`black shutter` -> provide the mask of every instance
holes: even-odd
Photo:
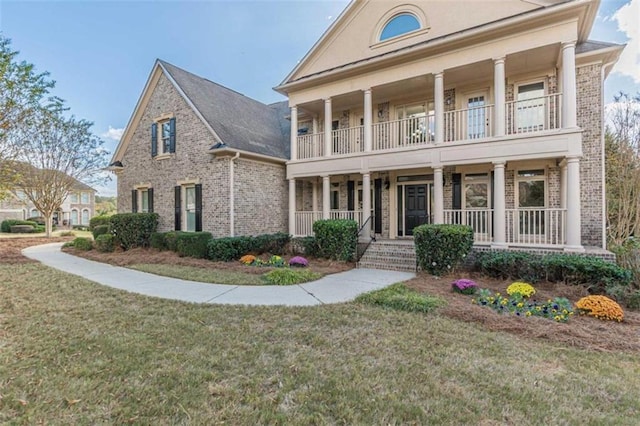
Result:
[[[171,153],[175,153],[176,145],[176,122],[175,118],[171,118],[170,121],[170,141],[169,152]]]
[[[461,210],[461,174],[457,173],[452,174],[452,190],[453,194],[452,199],[452,209],[457,210]]]
[[[174,186],[175,202],[175,212],[174,229],[177,231],[181,230],[181,186],[176,186],[175,188]]]
[[[149,188],[147,191],[148,197],[148,212],[153,212],[154,210],[153,197],[154,193],[153,192],[153,188]]]
[[[347,183],[347,210],[350,211],[354,211],[354,181],[350,180]]]
[[[374,182],[374,231],[377,235],[382,233],[382,179],[375,179]]]
[[[157,147],[158,149],[157,140],[157,123],[153,123],[151,126],[151,153],[152,157],[158,156],[157,155]]]
[[[133,213],[137,213],[137,190],[133,189],[131,193],[132,195],[132,211]]]
[[[195,187],[195,232],[202,232],[202,184],[196,184]]]

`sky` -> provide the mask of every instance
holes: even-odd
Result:
[[[165,1],[161,0],[113,1],[108,0],[44,1],[0,0],[0,33],[12,40],[12,49],[20,52],[18,59],[33,63],[39,72],[48,71],[56,84],[53,94],[66,100],[71,112],[77,117],[94,122],[93,132],[102,137],[108,150],[113,152],[141,94],[156,57],[265,103],[277,102],[286,99],[271,89],[283,80],[348,4],[348,0],[239,0]],[[611,101],[617,92],[640,93],[640,0],[602,0],[590,39],[627,45],[622,57],[610,75],[605,86],[605,102]],[[115,179],[110,183],[97,187],[99,195],[115,195]]]

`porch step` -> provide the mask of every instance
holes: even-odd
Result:
[[[416,268],[416,256],[413,241],[396,241],[384,240],[372,242],[358,263],[358,268],[367,268],[389,270],[411,272],[415,272]]]

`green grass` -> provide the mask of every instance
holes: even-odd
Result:
[[[446,303],[438,298],[419,293],[406,287],[403,283],[397,283],[385,288],[360,295],[356,298],[356,302],[379,306],[389,309],[400,310],[408,312],[420,312],[427,313],[432,311],[438,307],[442,306]]]
[[[189,266],[154,264],[138,264],[129,266],[129,268],[158,275],[186,280],[207,283],[211,283],[235,285],[263,285],[266,283],[262,275],[251,274],[239,272],[220,270],[213,270]]]
[[[264,279],[270,284],[277,285],[293,285],[316,280],[322,277],[322,275],[307,269],[279,268],[278,269],[274,269],[264,275]]]
[[[0,265],[0,424],[212,424],[501,424],[634,425],[640,423],[640,366],[635,353],[604,353],[573,349],[535,339],[484,331],[480,325],[451,320],[437,315],[396,311],[358,303],[310,308],[254,307],[200,305],[156,299],[107,288],[36,264]]]

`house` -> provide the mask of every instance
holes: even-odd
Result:
[[[157,60],[113,157],[111,167],[117,176],[119,212],[156,212],[159,216],[159,230],[208,231],[216,237],[273,233],[287,230],[287,198],[286,163],[289,157],[289,122],[286,102],[266,105],[161,60]]]
[[[411,238],[413,227],[426,223],[459,223],[473,226],[476,246],[496,248],[560,249],[573,252],[601,251],[605,246],[603,83],[624,47],[587,39],[599,6],[599,0],[421,1],[382,1],[354,0],[275,90],[287,96],[291,110],[291,158],[286,167],[289,186],[289,233],[296,235],[310,234],[312,223],[319,218],[353,218],[381,239]]]
[[[53,219],[55,225],[62,226],[84,225],[88,227],[90,219],[95,215],[95,198],[96,190],[89,186],[75,179],[72,190],[67,196],[58,211],[54,212]],[[7,219],[14,219],[25,220],[34,217],[40,217],[42,215],[28,198],[22,190],[16,188],[9,191],[5,198],[0,201],[0,221]]]

